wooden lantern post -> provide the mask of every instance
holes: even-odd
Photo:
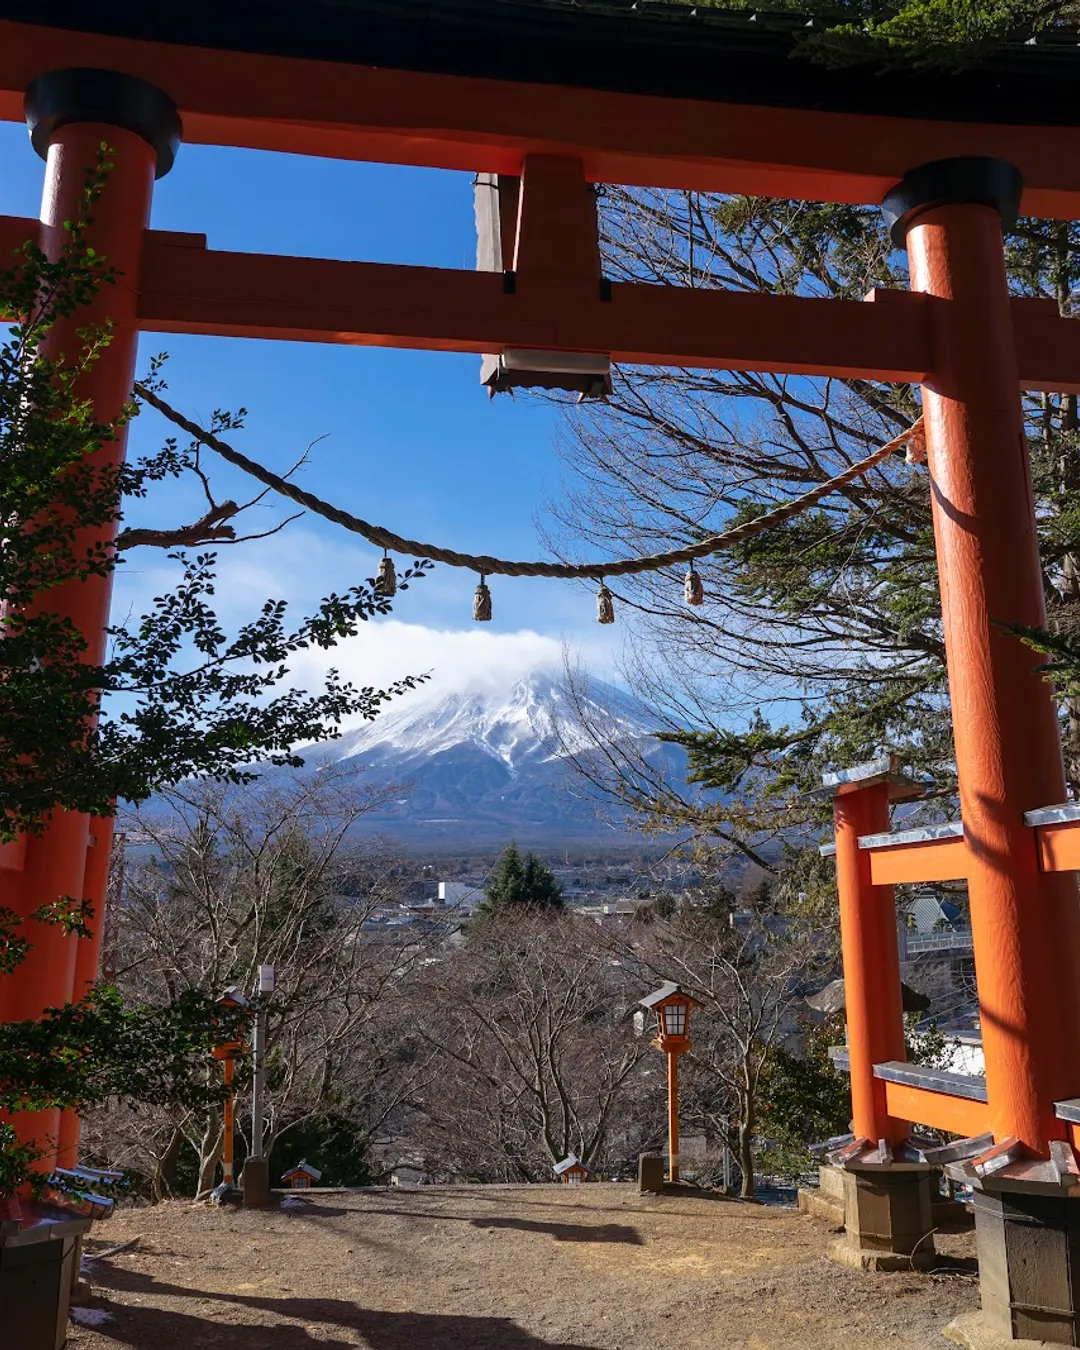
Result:
[[[213,1050],[213,1056],[222,1063],[226,1093],[223,1108],[223,1147],[222,1158],[223,1184],[229,1188],[235,1185],[235,1089],[235,1057],[245,1051],[244,1041],[234,1040],[218,1044]],[[234,986],[227,989],[217,1000],[218,1006],[225,1008],[250,1009],[250,1001]]]
[[[235,1054],[240,1048],[239,1042],[231,1042],[213,1048],[214,1057],[222,1062],[226,1094],[223,1107],[223,1141],[222,1164],[224,1185],[231,1187],[234,1183],[234,1143],[235,1125],[234,1098]]]
[[[658,1032],[653,1044],[667,1055],[668,1098],[669,1176],[671,1182],[679,1182],[679,1139],[678,1056],[692,1048],[689,1036],[689,1021],[691,1008],[699,1008],[703,1005],[680,988],[678,984],[669,981],[639,1003],[657,1014]]]

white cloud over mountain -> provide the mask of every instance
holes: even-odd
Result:
[[[620,633],[592,625],[593,597],[558,583],[500,579],[496,587],[496,623],[473,624],[470,617],[474,575],[440,566],[397,598],[394,615],[367,622],[356,636],[330,650],[301,652],[290,659],[290,684],[314,690],[331,666],[356,685],[381,688],[407,675],[431,674],[427,690],[443,693],[504,687],[533,672],[553,672],[562,666],[566,646],[601,679],[618,681],[616,664]],[[251,619],[270,596],[289,601],[291,622],[298,622],[330,591],[342,592],[375,573],[379,554],[347,537],[325,535],[298,522],[278,535],[219,550],[215,606],[228,631]],[[176,586],[179,567],[151,549],[140,549],[119,569],[113,621],[120,622],[148,611],[153,597]],[[511,616],[525,622],[509,632],[501,626]]]
[[[370,623],[358,635],[330,651],[301,653],[292,661],[292,669],[300,682],[310,687],[331,666],[355,684],[382,686],[403,676],[431,673],[431,687],[447,693],[487,686],[500,687],[529,672],[557,670],[563,661],[563,643],[557,638],[526,629],[513,632],[498,632],[479,627],[470,629],[444,629],[387,618]]]

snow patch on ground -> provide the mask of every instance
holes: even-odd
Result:
[[[113,1316],[107,1309],[91,1307],[72,1307],[70,1311],[70,1318],[78,1326],[88,1328],[97,1328],[105,1326],[115,1321]]]

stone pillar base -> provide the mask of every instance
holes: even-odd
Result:
[[[824,1219],[839,1227],[844,1227],[844,1171],[842,1167],[832,1164],[824,1164],[818,1169],[819,1183],[818,1188],[800,1188],[797,1193],[797,1205],[799,1210],[816,1218]]]
[[[1005,1342],[1031,1341],[1068,1346],[1080,1346],[1080,1195],[1016,1182],[995,1184],[989,1177],[973,1195],[979,1265],[983,1331]]]
[[[863,1270],[888,1271],[931,1268],[936,1262],[931,1211],[931,1179],[937,1176],[936,1170],[925,1166],[863,1167],[849,1165],[844,1174],[844,1207],[846,1235],[830,1245],[829,1254],[832,1260]]]
[[[943,1337],[966,1350],[1045,1350],[1047,1342],[1040,1340],[1006,1338],[988,1328],[983,1313],[962,1313],[943,1329]]]

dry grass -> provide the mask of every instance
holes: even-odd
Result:
[[[827,1262],[828,1226],[793,1212],[720,1200],[640,1196],[632,1185],[595,1184],[583,1187],[445,1188],[318,1194],[300,1208],[261,1213],[172,1204],[126,1211],[98,1231],[100,1249],[139,1234],[139,1245],[95,1265],[92,1281],[115,1320],[101,1330],[74,1329],[70,1350],[301,1350],[330,1347],[371,1350],[710,1350],[831,1350],[942,1347],[941,1328],[955,1313],[977,1307],[971,1234],[951,1236],[938,1243],[953,1260],[937,1273],[869,1276]]]

